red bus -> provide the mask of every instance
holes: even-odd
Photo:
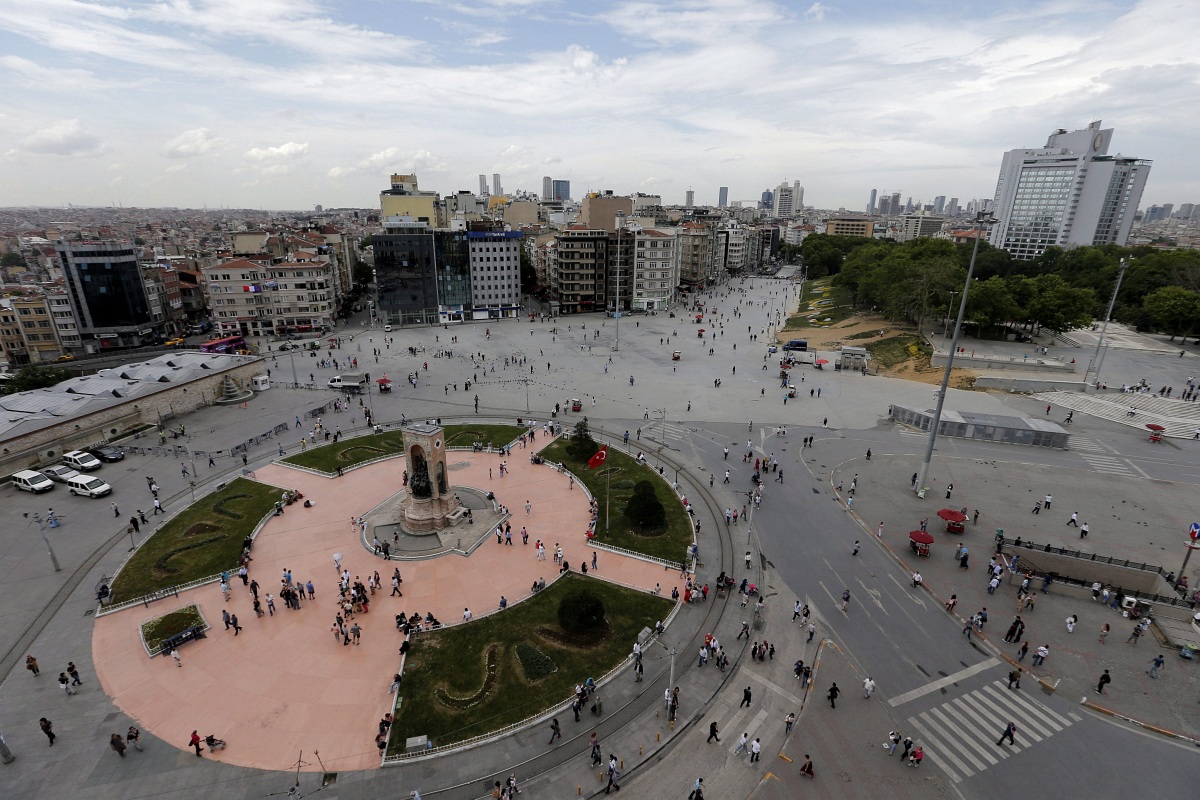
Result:
[[[200,345],[200,351],[207,353],[233,353],[240,350],[248,350],[243,336],[239,335],[235,335],[211,340]]]

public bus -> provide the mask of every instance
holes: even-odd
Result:
[[[210,353],[234,353],[238,351],[249,351],[243,336],[239,335],[235,335],[222,338],[217,338],[201,344],[199,348],[201,352]]]

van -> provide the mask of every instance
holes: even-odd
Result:
[[[64,463],[73,468],[81,471],[88,472],[96,470],[101,468],[102,464],[99,459],[87,452],[77,450],[68,452],[63,455],[63,459]]]
[[[11,482],[16,489],[36,493],[52,490],[55,482],[42,473],[31,470],[21,470],[12,475]]]
[[[789,340],[783,347],[783,351],[792,351],[807,352],[808,348],[807,340],[793,339],[795,340]]]
[[[335,376],[328,381],[329,388],[338,389],[344,391],[362,391],[367,381],[366,376],[362,373],[349,373],[341,375]]]
[[[91,497],[101,497],[111,493],[111,486],[96,476],[81,475],[68,480],[66,485],[70,494]]]

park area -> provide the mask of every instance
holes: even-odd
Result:
[[[415,635],[407,659],[388,751],[392,755],[403,753],[406,739],[425,735],[433,746],[452,744],[522,721],[570,698],[576,684],[603,676],[627,658],[640,631],[667,617],[672,601],[569,572],[532,597],[502,611],[464,624]]]
[[[400,428],[382,433],[343,439],[336,443],[315,446],[281,459],[282,463],[313,469],[332,475],[339,469],[346,470],[363,463],[386,457],[403,455],[403,435]],[[513,425],[489,424],[453,424],[444,426],[446,447],[470,447],[478,441],[486,447],[489,443],[496,447],[509,444],[524,432],[525,428]]]

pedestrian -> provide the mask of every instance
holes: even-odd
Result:
[[[130,745],[140,752],[145,750],[140,743],[140,729],[131,725],[129,728],[125,737],[128,745]]]
[[[958,599],[956,594],[952,594],[949,600],[947,601],[946,606],[947,611],[953,612],[956,605],[957,605]]]
[[[869,675],[864,681],[863,685],[864,691],[864,698],[870,699],[872,695],[876,685],[872,678]]]
[[[1106,639],[1109,634],[1111,629],[1109,624],[1105,623],[1100,631],[1099,638],[1099,642],[1102,644],[1106,643]]]
[[[945,498],[950,499],[954,487],[953,482],[947,485]]]
[[[121,758],[125,758],[125,753],[127,746],[124,740],[119,733],[113,732],[110,738],[110,746]]]
[[[1112,682],[1109,670],[1106,669],[1100,677],[1095,692],[1098,694],[1103,695],[1105,686]]]
[[[26,669],[30,671],[35,676],[40,676],[40,669],[36,658],[29,654],[26,658]]]
[[[1164,655],[1160,654],[1152,660],[1151,667],[1146,673],[1152,678],[1157,678],[1157,673],[1165,664]]]
[[[1008,688],[1011,690],[1019,690],[1021,677],[1023,673],[1023,669],[1019,668],[1011,671],[1008,675]]]
[[[177,667],[182,668],[181,657],[177,649],[171,648],[170,655],[174,661]]]
[[[760,738],[758,737],[751,743],[750,750],[750,763],[758,762],[761,751],[761,745]]]
[[[999,740],[996,744],[1001,745],[1006,737],[1011,745],[1015,745],[1014,735],[1016,730],[1015,722],[1009,721],[1006,726]]]
[[[748,750],[748,733],[744,732],[741,736],[738,744],[733,754],[736,756]]]
[[[1049,649],[1048,644],[1044,644],[1038,647],[1033,658],[1033,666],[1041,666],[1049,653]]]
[[[706,743],[714,740],[719,743],[720,741],[718,734],[718,725],[716,721],[711,721],[709,729],[709,734]],[[595,752],[595,748],[593,748],[593,753]]]
[[[835,681],[828,691],[827,696],[831,704],[831,708],[836,708],[836,699],[840,694],[840,690]]]
[[[747,686],[743,691],[743,697],[741,703],[739,704],[739,708],[744,707],[750,707],[752,698],[752,691],[750,686]]]
[[[1066,620],[1066,626],[1068,633],[1073,633],[1078,620],[1076,615],[1070,615]]]
[[[806,643],[812,642],[815,634],[815,623],[809,623],[808,628]]]
[[[888,753],[889,757],[893,755],[902,738],[901,734],[897,731],[890,731],[888,735],[888,742],[883,743],[883,747],[889,751]]]
[[[615,789],[619,792],[621,787],[619,786],[620,774],[618,767],[618,761],[615,755],[610,753],[610,757],[607,770],[608,778],[608,785],[606,786],[605,793],[608,794],[611,789]]]
[[[815,778],[813,763],[809,754],[805,754],[804,759],[799,771],[801,775],[811,778]]]
[[[901,764],[906,759],[913,746],[913,741],[910,736],[905,736],[903,740],[903,748],[900,758]]]
[[[78,671],[72,660],[68,663],[67,670],[67,674],[71,677],[72,681],[71,680],[72,685],[81,685],[82,681],[80,680]]]
[[[199,735],[197,730],[193,730],[190,737],[189,743],[195,750],[197,757],[202,757],[201,737]]]
[[[39,718],[39,726],[42,731],[47,737],[49,741],[49,746],[53,746],[56,736],[56,735],[53,731],[53,723],[45,717]]]
[[[850,593],[848,588],[843,590],[842,597],[842,601],[841,610],[844,612],[848,612],[848,607],[850,600]]]
[[[240,633],[241,627],[238,622],[237,614],[233,614],[231,617],[230,622],[235,632],[235,637]]]
[[[795,714],[790,712],[785,718],[785,735],[790,734],[794,726],[796,717]]]
[[[551,732],[551,738],[548,744],[553,744],[556,738],[561,738],[561,730],[559,722],[557,718],[553,718],[550,726]]]
[[[1135,646],[1136,646],[1142,632],[1140,624],[1134,626],[1134,628],[1129,638],[1126,643],[1133,642]]]
[[[1078,529],[1078,512],[1073,512],[1067,524],[1069,526],[1074,526]]]

